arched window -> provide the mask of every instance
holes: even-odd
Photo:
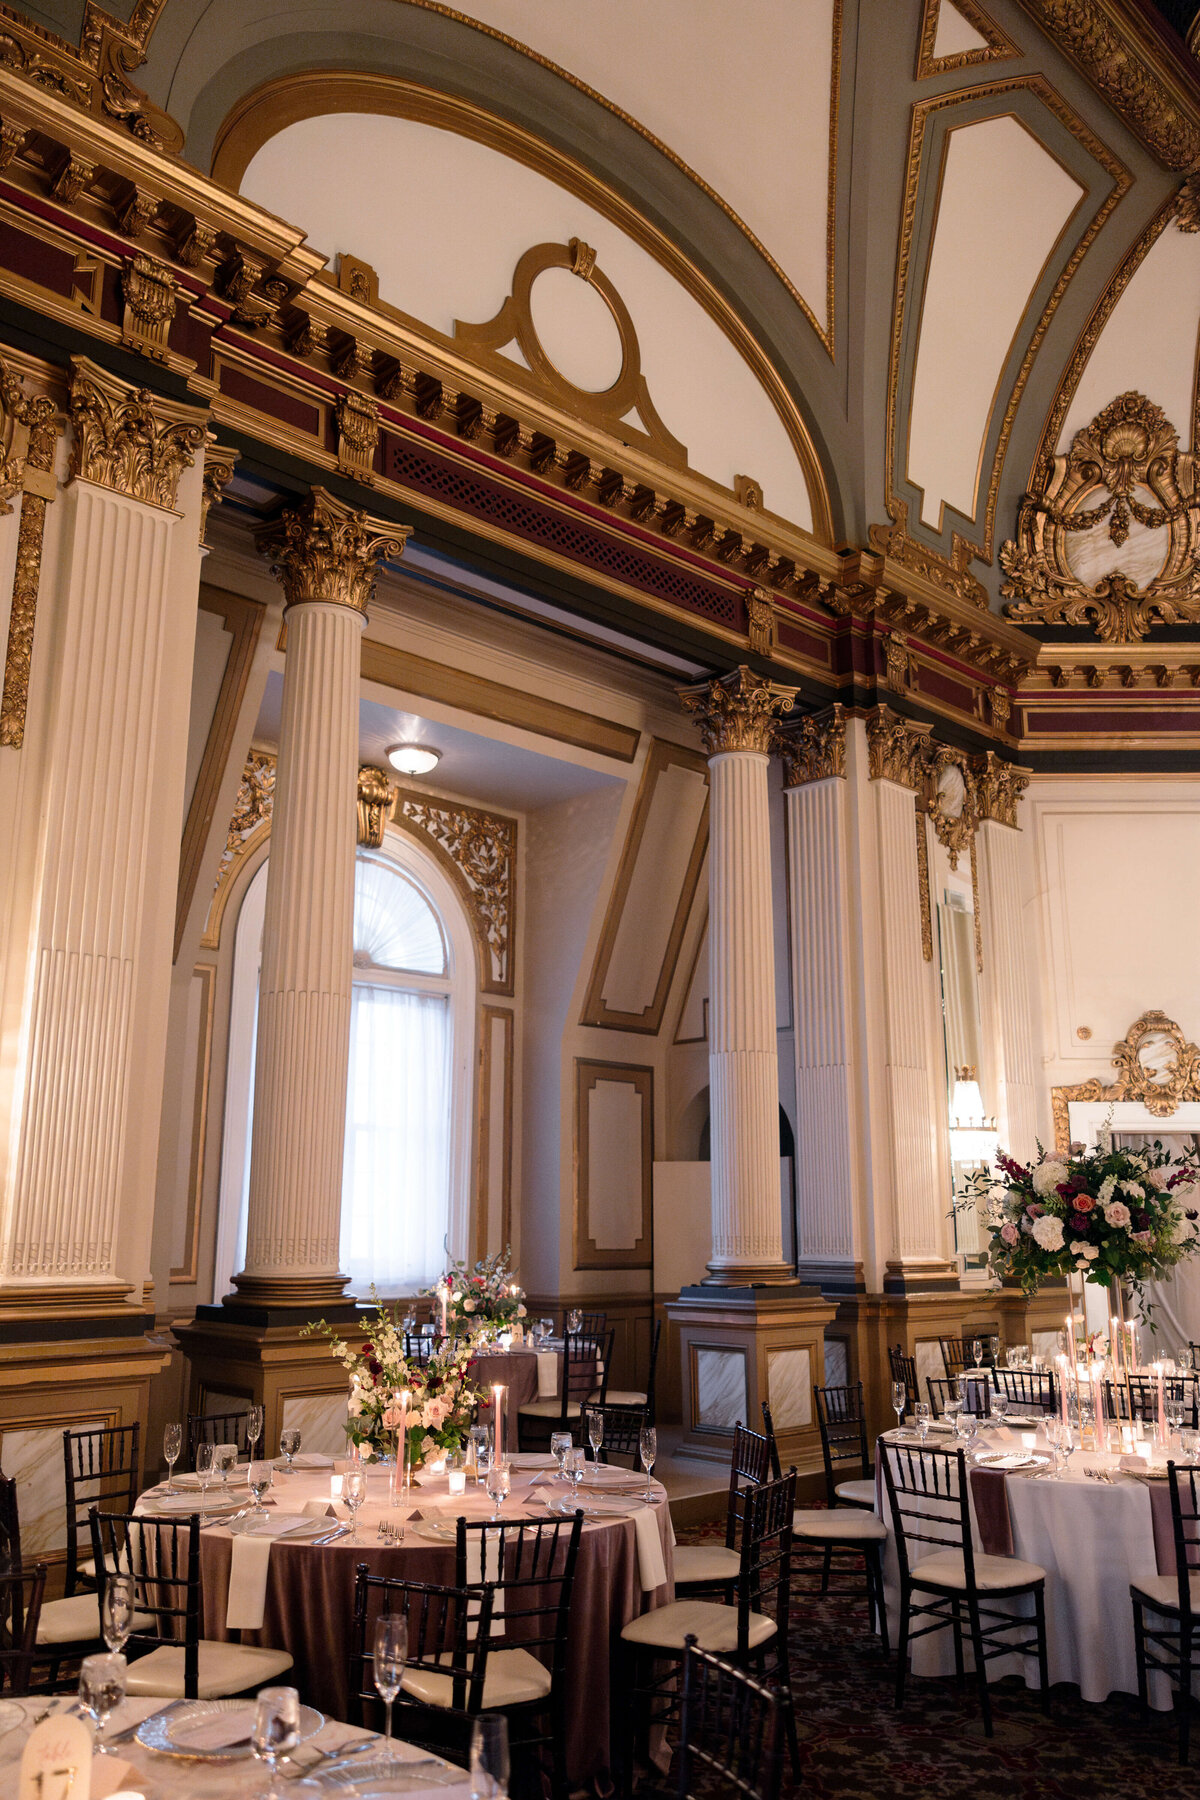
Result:
[[[465,1254],[469,1216],[470,1112],[475,982],[471,928],[450,879],[432,859],[399,833],[389,832],[383,850],[359,851],[355,874],[354,953],[340,1260],[353,1292],[410,1293],[433,1282],[445,1267],[447,1240],[453,1257]],[[248,886],[239,915],[235,950],[215,1298],[221,1297],[244,1260],[253,1103],[254,1041],[266,876],[265,863]]]

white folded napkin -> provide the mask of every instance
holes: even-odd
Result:
[[[326,1518],[337,1519],[338,1515],[331,1501],[319,1498],[305,1501],[301,1509],[303,1515],[312,1518]]]
[[[226,1619],[226,1630],[261,1630],[264,1621],[265,1594],[272,1542],[297,1528],[303,1515],[283,1514],[263,1522],[252,1535],[238,1534],[233,1537]]]
[[[665,1585],[667,1578],[656,1512],[649,1507],[643,1507],[633,1515],[636,1536],[640,1582],[643,1590],[648,1592]]]
[[[538,1386],[537,1395],[539,1399],[557,1397],[558,1387],[559,1355],[554,1352],[538,1351],[537,1356],[537,1374]]]
[[[503,1571],[500,1531],[468,1532],[466,1550],[466,1573],[467,1585],[503,1581]],[[494,1596],[492,1619],[493,1635],[503,1635],[503,1591],[498,1589]],[[477,1634],[477,1626],[473,1623],[479,1609],[473,1602],[468,1608],[467,1638],[473,1639]]]

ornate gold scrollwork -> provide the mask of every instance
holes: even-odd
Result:
[[[729,751],[752,751],[767,755],[776,745],[777,733],[776,720],[791,708],[798,690],[767,681],[742,664],[722,678],[678,690],[682,708],[695,717],[707,756]]]
[[[338,470],[367,485],[373,485],[375,480],[373,464],[380,433],[378,403],[352,389],[339,396],[335,409],[338,437]]]
[[[779,731],[776,741],[784,764],[784,783],[786,787],[795,787],[831,777],[845,777],[846,732],[845,708],[836,702],[827,712],[802,718],[796,726]]]
[[[869,759],[869,773],[872,780],[885,779],[916,790],[921,786],[932,726],[901,718],[886,707],[878,707],[868,717],[866,723]]]
[[[1000,561],[1007,577],[1001,591],[1011,602],[1005,610],[1013,620],[1092,626],[1106,642],[1131,642],[1145,638],[1152,625],[1200,621],[1200,497],[1196,494],[1197,457],[1179,450],[1178,434],[1157,405],[1133,391],[1120,395],[1075,436],[1068,453],[1044,459],[1035,487],[1025,495],[1019,511],[1016,539],[1001,546]],[[1143,587],[1119,568],[1090,584],[1071,567],[1071,547],[1085,535],[1104,533],[1118,550],[1127,543],[1133,523],[1167,533],[1161,566]]]
[[[46,505],[55,493],[54,457],[62,420],[48,396],[26,396],[20,379],[0,361],[0,512],[9,513],[11,497],[23,486],[15,569],[0,705],[0,745],[19,749],[23,745],[40,577]]]
[[[121,342],[135,351],[157,361],[166,361],[168,356],[168,337],[175,314],[179,289],[171,270],[156,259],[138,253],[127,263],[122,278],[124,305]]]
[[[212,506],[219,503],[224,490],[232,478],[239,456],[238,451],[218,443],[213,434],[209,433],[206,437],[202,491],[200,542],[204,544],[209,513]]]
[[[513,936],[515,913],[516,820],[464,805],[434,800],[400,791],[394,809],[395,821],[419,832],[430,842],[455,875],[484,945],[485,989],[494,992],[513,992]]]
[[[1105,1084],[1098,1078],[1051,1090],[1056,1146],[1064,1154],[1070,1143],[1069,1106],[1070,1102],[1131,1102],[1141,1104],[1157,1117],[1170,1117],[1182,1103],[1200,1101],[1200,1048],[1186,1039],[1179,1025],[1158,1009],[1143,1013],[1113,1049],[1112,1063],[1118,1074],[1115,1083]],[[1156,1053],[1150,1062],[1143,1053]]]
[[[321,488],[314,488],[297,506],[286,507],[278,518],[255,529],[259,550],[272,558],[272,572],[283,585],[287,606],[318,601],[348,606],[365,614],[374,592],[379,561],[399,559],[411,530],[351,508]]]
[[[206,948],[219,948],[222,917],[238,868],[268,835],[272,815],[276,778],[277,758],[272,752],[253,749],[246,760],[218,870],[201,944]]]
[[[359,769],[357,784],[357,841],[360,846],[377,849],[382,846],[386,827],[398,791],[384,771],[370,765],[364,765]]]
[[[174,509],[181,472],[190,467],[206,437],[207,411],[181,406],[125,384],[83,357],[74,357],[69,409],[74,433],[71,473],[74,479],[90,482],[137,500],[167,509]]]
[[[777,624],[774,605],[770,595],[763,588],[755,587],[745,594],[747,614],[749,646],[753,653],[770,657],[777,647]]]

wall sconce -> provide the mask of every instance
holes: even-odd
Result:
[[[950,1125],[949,1134],[952,1162],[974,1166],[990,1163],[998,1151],[998,1137],[994,1119],[986,1115],[983,1099],[974,1067],[965,1066],[954,1070],[955,1077],[950,1105]]]

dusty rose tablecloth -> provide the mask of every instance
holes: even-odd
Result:
[[[403,1545],[385,1548],[376,1535],[380,1518],[400,1516],[387,1510],[387,1473],[382,1471],[369,1475],[368,1498],[359,1515],[358,1543],[342,1539],[328,1547],[281,1540],[271,1547],[262,1631],[230,1633],[225,1628],[232,1540],[229,1531],[215,1527],[201,1533],[203,1636],[285,1648],[295,1658],[292,1679],[306,1701],[340,1720],[358,1717],[351,1705],[347,1662],[356,1565],[364,1561],[373,1573],[402,1576],[415,1581],[448,1584],[454,1579],[454,1548],[418,1538],[410,1527]],[[667,1584],[648,1592],[641,1588],[633,1518],[584,1524],[573,1596],[567,1670],[569,1775],[578,1784],[608,1769],[611,1663],[623,1626],[640,1613],[666,1603],[673,1592],[672,1536],[665,1490],[655,1482],[657,1520],[667,1574]],[[329,1494],[329,1475],[299,1474],[277,1478],[273,1496],[280,1507],[297,1511],[305,1500]],[[424,1516],[453,1520],[459,1503],[448,1496],[444,1479],[414,1490],[414,1503]],[[544,1471],[516,1467],[506,1517],[516,1514],[533,1481],[548,1479]]]
[[[509,1351],[489,1351],[475,1357],[470,1366],[472,1380],[482,1389],[489,1390],[498,1383],[506,1387],[505,1414],[505,1441],[509,1450],[517,1447],[518,1415],[520,1406],[538,1398],[538,1364],[536,1352],[531,1349],[516,1348]],[[490,1422],[493,1408],[489,1405],[481,1410],[482,1422]]]

